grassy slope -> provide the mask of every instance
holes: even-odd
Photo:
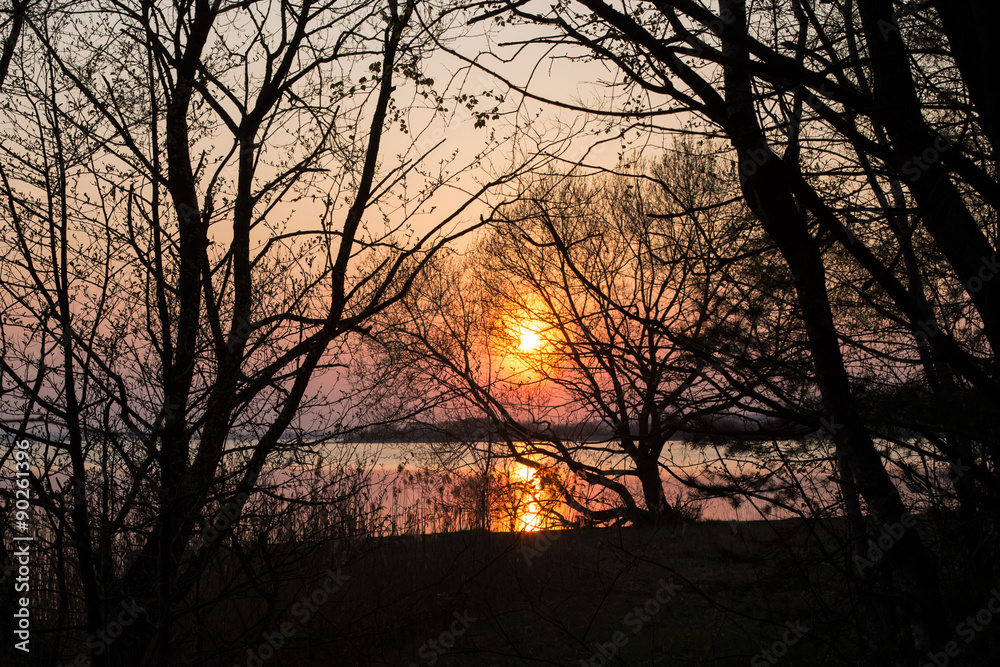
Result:
[[[853,651],[853,630],[836,624],[845,604],[839,578],[829,566],[808,564],[820,551],[804,525],[789,521],[769,524],[710,522],[656,529],[589,529],[526,535],[463,533],[381,541],[344,568],[352,576],[346,586],[269,661],[267,665],[604,665],[749,665],[755,656],[786,634],[797,639],[780,663],[792,665],[848,664],[832,655]],[[451,647],[435,650],[428,640],[447,640],[451,624],[460,630]],[[809,629],[801,639],[788,632],[787,622]],[[476,619],[467,630],[456,619],[455,613]]]

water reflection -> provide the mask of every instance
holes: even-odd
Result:
[[[615,505],[617,499],[608,491],[575,477],[563,466],[532,467],[497,456],[484,458],[485,446],[475,451],[450,449],[456,456],[443,459],[439,452],[427,456],[427,444],[379,443],[370,445],[378,450],[366,491],[364,512],[382,527],[374,530],[387,534],[418,534],[471,530],[527,532],[565,527],[582,523],[579,513],[562,501],[567,492],[583,506],[600,511]],[[760,452],[741,453],[677,443],[670,444],[669,464],[675,472],[706,486],[739,477],[775,490],[775,502],[738,495],[705,495],[696,499],[703,520],[752,521],[763,517],[784,518],[798,515],[800,498],[786,491],[797,488],[815,505],[837,510],[837,487],[830,461],[835,461],[818,443],[792,461],[793,467],[775,461]],[[886,458],[901,463],[891,469],[906,503],[919,507],[923,498],[906,485],[902,472],[910,468],[902,455],[887,449]],[[690,491],[678,478],[665,474],[661,476],[666,494],[671,501]],[[597,462],[604,469],[625,469],[628,462],[611,457]],[[638,499],[643,491],[635,479],[626,477],[619,481]]]
[[[514,473],[515,479],[519,481],[521,486],[520,491],[521,497],[515,512],[516,528],[517,532],[529,532],[541,529],[544,525],[540,502],[542,499],[543,491],[540,478],[535,469],[515,462]]]

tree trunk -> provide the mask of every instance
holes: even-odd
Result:
[[[927,550],[914,528],[900,497],[887,472],[860,415],[852,394],[829,302],[823,261],[817,242],[808,231],[804,214],[790,192],[777,157],[770,151],[754,110],[748,53],[744,45],[746,36],[746,0],[721,0],[720,9],[735,18],[723,28],[724,53],[729,64],[724,67],[727,133],[739,157],[742,189],[747,202],[791,268],[825,411],[824,425],[834,438],[838,455],[853,472],[858,489],[882,528],[901,529],[901,536],[886,554],[898,577],[912,627],[915,649],[922,654],[940,647],[948,637],[936,569]]]

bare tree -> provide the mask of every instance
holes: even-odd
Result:
[[[737,245],[742,211],[732,194],[733,180],[719,170],[722,163],[691,151],[660,162],[643,178],[625,174],[601,178],[570,174],[538,181],[521,201],[498,210],[485,233],[467,257],[438,263],[403,303],[399,329],[383,340],[385,358],[396,359],[411,381],[436,391],[441,400],[476,407],[506,442],[506,455],[535,470],[563,465],[585,488],[557,482],[552,492],[596,524],[625,519],[639,523],[679,520],[684,514],[668,500],[662,476],[668,474],[685,484],[693,474],[664,464],[672,439],[752,404],[747,393],[720,391],[709,350],[739,318],[764,323],[760,313],[745,312],[743,297],[715,275],[721,270],[712,244]],[[590,488],[619,500],[604,511],[585,499],[594,495]],[[769,392],[758,383],[752,387],[763,395]]]
[[[538,26],[541,41],[559,57],[587,53],[621,74],[613,88],[620,106],[590,107],[524,84],[524,93],[564,108],[584,110],[652,131],[677,130],[724,137],[734,150],[744,198],[790,271],[825,412],[814,421],[827,425],[836,443],[844,494],[860,553],[867,543],[862,504],[874,515],[877,534],[907,522],[908,510],[875,443],[886,419],[864,409],[873,384],[856,375],[855,354],[893,376],[913,378],[928,372],[933,396],[952,405],[983,405],[994,413],[999,396],[995,377],[998,323],[995,153],[989,79],[982,72],[997,11],[980,2],[906,4],[892,1],[759,3],[725,0],[717,5],[693,1],[614,4],[596,0],[540,8],[530,3],[468,3],[471,23],[494,19]],[[942,415],[920,421],[919,454],[962,473],[954,483],[965,511],[982,514],[995,506],[996,425],[978,421],[975,430]],[[948,633],[934,559],[915,529],[907,528],[888,556],[900,584],[902,605],[913,626],[914,647],[922,654],[942,647]],[[846,327],[840,297],[846,293],[890,324],[887,334],[874,345],[866,345]],[[490,53],[470,53],[465,58],[502,76]],[[902,389],[909,381],[882,383],[882,395]],[[838,278],[853,275],[854,289]]]
[[[517,172],[477,181],[443,212],[433,199],[461,173],[479,168],[495,142],[461,164],[457,159],[432,174],[419,170],[428,151],[413,147],[404,110],[426,98],[439,113],[444,101],[424,67],[432,46],[411,2],[229,2],[198,0],[192,3],[120,2],[33,12],[16,2],[3,60],[4,120],[0,166],[4,211],[2,364],[3,429],[11,439],[32,441],[32,485],[57,581],[40,582],[56,599],[49,629],[73,632],[70,643],[51,647],[53,661],[66,651],[93,651],[89,641],[130,603],[144,612],[113,642],[91,656],[103,664],[173,663],[175,646],[199,632],[184,615],[219,597],[190,601],[195,593],[231,595],[233,590],[203,585],[220,558],[240,562],[242,549],[267,535],[291,545],[298,537],[277,532],[267,509],[287,517],[290,504],[341,506],[359,490],[331,443],[366,398],[362,393],[339,398],[334,391],[352,341],[373,317],[405,295],[419,271],[444,245],[470,230],[464,219],[476,199]],[[291,464],[322,469],[300,479],[313,495],[300,498],[278,471]],[[227,518],[218,537],[205,534],[223,513]],[[251,565],[242,585],[256,585]]]

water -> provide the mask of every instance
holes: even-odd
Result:
[[[398,518],[413,512],[427,524],[462,528],[482,525],[485,505],[489,506],[487,523],[493,530],[528,530],[577,523],[583,518],[561,501],[548,477],[574,490],[593,507],[612,506],[618,498],[593,485],[585,484],[561,465],[548,465],[542,474],[506,459],[485,456],[491,451],[485,442],[456,452],[455,445],[412,443],[376,443],[378,464],[372,467],[373,479],[392,492],[392,503],[386,507],[387,514]],[[669,442],[661,459],[661,478],[669,503],[690,508],[693,514],[704,520],[746,521],[820,515],[833,517],[842,513],[832,444],[818,441],[805,446],[790,442],[764,443],[754,452],[735,451],[720,447],[698,447],[684,441]],[[940,493],[950,488],[945,467],[924,460],[910,450],[879,442],[887,467],[907,505],[916,512],[948,501]],[[630,461],[621,453],[580,451],[578,459],[608,471],[631,470]],[[618,476],[641,506],[642,495],[637,479]],[[556,510],[563,517],[557,522],[547,517],[548,511]],[[543,457],[531,452],[527,458],[539,463],[547,463]],[[449,518],[436,523],[430,518],[436,511]],[[530,451],[523,442],[516,444],[521,454]],[[410,519],[413,526],[422,522]]]
[[[415,534],[483,528],[499,531],[520,531],[580,524],[584,517],[564,503],[556,488],[569,488],[592,509],[615,507],[619,498],[596,485],[588,484],[523,443],[516,443],[517,452],[542,466],[541,473],[511,460],[505,446],[480,442],[469,445],[389,442],[357,443],[327,443],[300,457],[276,458],[261,480],[285,498],[341,498],[345,516],[353,513],[366,528],[383,534]],[[691,514],[707,520],[742,521],[810,515],[836,515],[841,512],[831,446],[817,442],[805,448],[789,442],[771,443],[753,452],[739,452],[676,441],[668,443],[661,460],[661,478],[669,503],[691,509]],[[904,449],[881,443],[888,467],[912,512],[947,501],[940,492],[950,488],[945,467],[925,461]],[[578,460],[606,471],[625,472],[633,467],[624,455],[587,442],[575,453]],[[611,474],[627,487],[640,505],[642,496],[637,479]],[[238,468],[242,457],[235,440],[225,466],[230,472]],[[67,482],[66,476],[50,472],[52,486],[57,489]],[[98,482],[101,470],[94,466],[87,478]]]
[[[428,443],[351,443],[351,452],[368,463],[374,488],[381,490],[382,508],[388,521],[403,532],[431,532],[488,526],[494,530],[528,530],[580,523],[584,517],[561,501],[557,487],[570,488],[592,508],[605,509],[618,504],[617,496],[596,485],[585,483],[562,465],[556,465],[519,442],[519,452],[545,467],[541,474],[497,454],[502,453],[495,442],[492,450],[484,443],[475,443],[473,447]],[[811,506],[822,511],[833,503],[836,491],[825,456],[796,460],[796,471],[766,469],[767,462],[712,449],[702,449],[677,441],[669,444],[661,460],[668,468],[660,474],[669,503],[690,509],[692,514],[708,520],[757,520],[765,517],[782,518],[798,515],[803,506],[786,498],[793,488],[810,499]],[[618,452],[579,451],[577,459],[608,471],[626,471],[632,468],[628,458]],[[761,489],[760,498],[724,496],[703,488],[734,480],[753,480]],[[637,479],[614,473],[640,505],[642,496]],[[330,445],[326,454],[336,459],[340,445]],[[768,502],[763,496],[771,496],[779,502]],[[559,514],[558,520],[550,516],[553,511]]]

